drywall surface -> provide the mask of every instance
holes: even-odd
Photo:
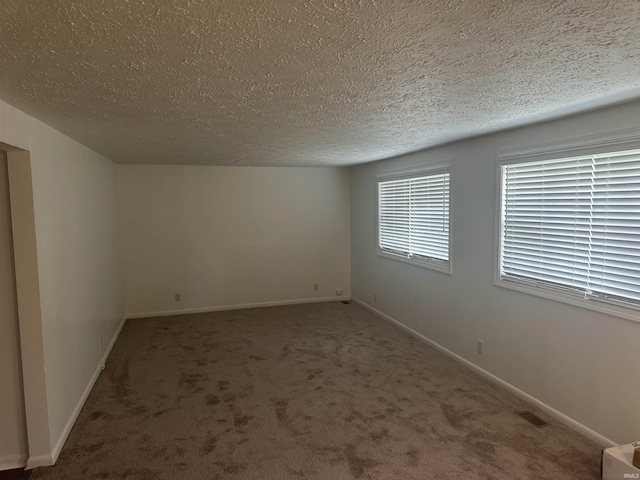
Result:
[[[27,456],[26,426],[24,420],[24,405],[20,359],[18,323],[12,241],[7,166],[5,153],[0,150],[0,386],[0,460],[0,470],[18,467],[25,464]]]
[[[119,166],[120,206],[127,314],[192,310],[239,305],[336,297],[336,288],[348,297],[350,285],[349,232],[349,173],[347,169],[331,168],[201,167],[178,166]],[[181,301],[175,302],[175,293],[181,294]]]
[[[640,5],[637,0],[594,1],[416,0],[307,0],[303,1],[97,0],[89,2],[3,0],[0,5],[3,27],[0,31],[0,96],[118,163],[321,166],[351,165],[397,155],[465,136],[548,118],[640,96],[640,31],[637,27]]]
[[[35,119],[0,101],[0,142],[30,151],[41,309],[50,452],[30,452],[30,456],[45,456],[60,446],[71,418],[104,353],[100,346],[100,337],[106,349],[121,322],[124,313],[117,214],[116,181],[116,166],[108,160]]]
[[[493,284],[496,200],[497,190],[497,151],[614,131],[640,127],[640,103],[632,103],[570,118],[464,141],[398,158],[351,168],[351,197],[352,295],[598,433],[618,443],[626,443],[640,439],[640,386],[637,369],[640,362],[640,323],[501,288]],[[376,182],[378,174],[442,161],[451,161],[451,222],[453,275],[449,275],[376,256]],[[476,353],[476,340],[484,341],[484,355]]]

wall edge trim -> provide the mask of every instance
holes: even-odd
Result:
[[[47,466],[55,464],[74,425],[102,370],[102,366],[107,360],[122,330],[127,318],[124,315],[104,354],[96,368],[68,421],[64,429],[52,451],[50,456],[51,460],[51,464],[39,465],[37,466]]]
[[[287,300],[228,305],[207,307],[186,309],[158,311],[141,313],[127,314],[125,318],[127,319],[146,318],[167,316],[224,311],[242,309],[257,308],[275,306],[282,306],[299,304],[318,303],[337,301],[347,301],[352,298],[349,296],[337,296],[333,297],[328,297]]]
[[[452,359],[500,387],[508,391],[528,403],[536,407],[568,427],[600,445],[604,447],[609,447],[618,446],[618,444],[557,410],[518,388],[469,361],[443,346],[407,326],[390,316],[380,311],[356,297],[352,297],[353,302],[408,333],[417,339],[431,346]]]

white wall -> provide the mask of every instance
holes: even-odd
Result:
[[[494,286],[493,281],[494,258],[497,150],[640,127],[640,102],[460,142],[398,158],[354,167],[351,176],[351,195],[352,295],[359,299],[605,437],[620,444],[640,440],[640,386],[638,370],[640,363],[640,324],[615,317]],[[377,174],[444,160],[452,160],[452,276],[376,256],[376,182]],[[484,341],[484,355],[476,354],[476,340]]]
[[[349,206],[349,169],[324,168],[199,167],[195,166],[119,166],[120,198],[127,314],[178,311],[275,302],[285,302],[336,297],[336,289],[341,289],[344,296],[350,295]],[[181,302],[174,302],[175,293],[181,293]],[[313,283],[320,285],[318,291],[313,290]]]
[[[0,151],[0,386],[0,470],[14,468],[24,464],[27,456],[26,429],[24,417],[24,402],[22,394],[22,378],[20,360],[18,324],[12,242],[7,165],[4,151]]]
[[[48,419],[48,444],[48,451],[35,433],[29,432],[30,461],[47,463],[47,455],[56,457],[96,375],[105,350],[116,333],[124,314],[117,212],[116,183],[116,166],[108,160],[35,119],[0,101],[0,142],[30,151],[39,279]],[[100,337],[105,347],[100,348]]]

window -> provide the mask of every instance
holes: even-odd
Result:
[[[450,269],[449,255],[450,247],[449,222],[449,208],[450,174],[448,169],[439,169],[378,181],[378,210],[379,216],[378,253],[383,256],[406,261],[449,273]]]
[[[522,286],[524,291],[546,291],[573,298],[583,306],[594,301],[610,303],[621,307],[640,308],[640,150],[559,159],[506,164],[501,166],[501,196],[499,280]]]

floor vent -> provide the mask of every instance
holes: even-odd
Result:
[[[542,427],[550,425],[544,420],[535,414],[529,411],[522,411],[517,413],[518,415],[536,427]]]
[[[348,301],[341,301],[341,303],[346,304],[350,304],[350,302]]]

